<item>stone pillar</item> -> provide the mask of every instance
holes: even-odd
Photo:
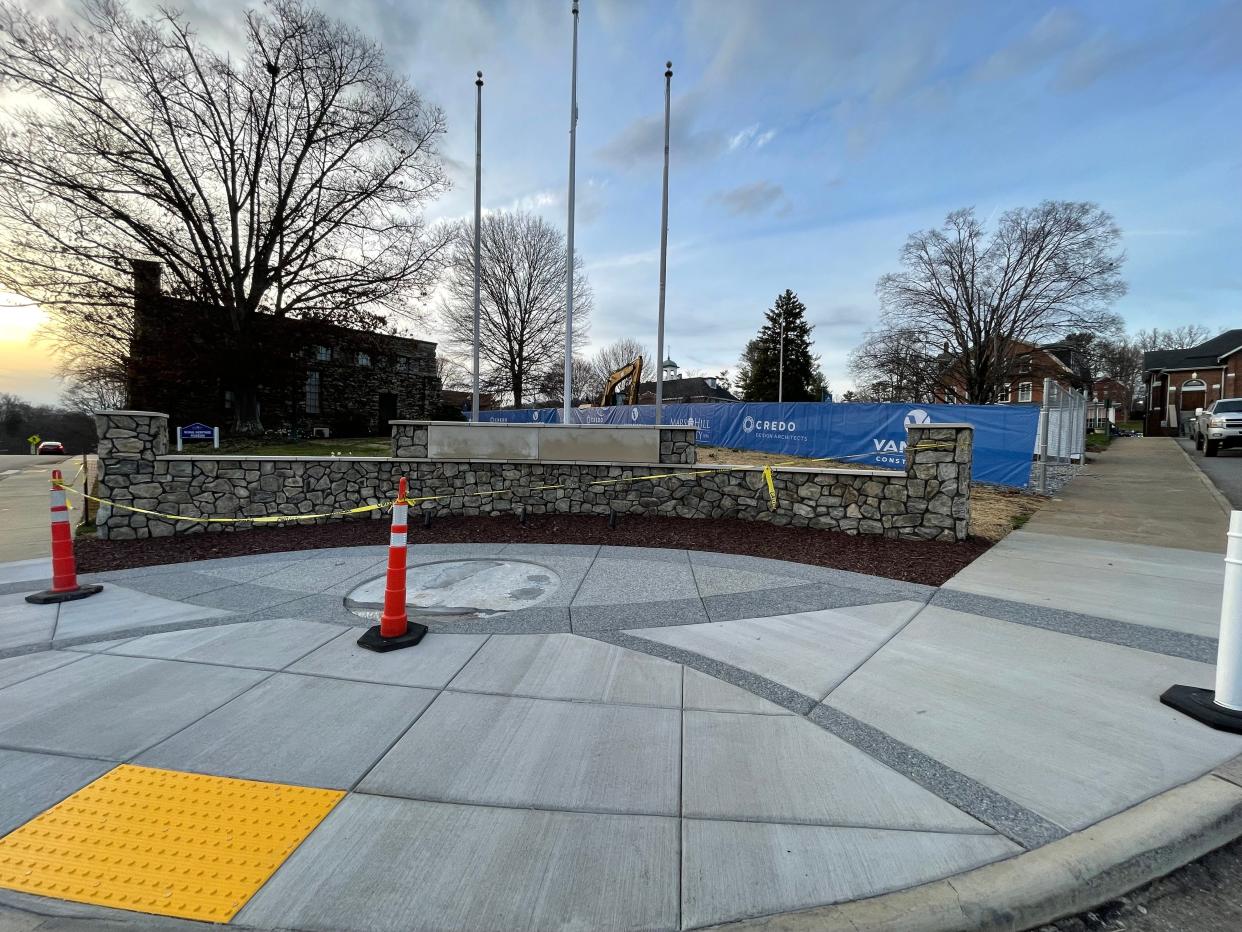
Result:
[[[917,535],[928,539],[963,540],[969,535],[971,473],[973,441],[973,426],[963,423],[907,425],[906,472],[909,478],[909,498],[914,501],[923,500],[927,505],[920,525],[916,530]]]
[[[696,429],[682,426],[668,427],[660,426],[660,463],[690,465],[697,463]]]
[[[98,439],[97,449],[99,464],[99,498],[128,503],[134,499],[158,498],[157,473],[164,464],[158,464],[156,459],[168,453],[168,414],[143,411],[102,411],[95,414]],[[101,505],[96,517],[97,536],[101,539],[131,539],[150,536],[147,516]]]
[[[392,429],[392,455],[396,458],[426,458],[428,454],[428,422],[420,421],[395,420],[389,422]]]

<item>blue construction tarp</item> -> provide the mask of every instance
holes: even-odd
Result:
[[[885,468],[905,467],[906,424],[945,423],[970,423],[974,428],[973,478],[977,481],[1020,487],[1028,486],[1040,410],[1036,406],[831,403],[734,403],[726,404],[665,404],[663,423],[699,428],[698,441],[704,444],[810,458],[840,458]],[[574,409],[573,416],[577,424],[655,424],[655,407],[645,405]],[[479,412],[482,420],[522,423],[559,423],[560,409],[532,409],[528,410]]]

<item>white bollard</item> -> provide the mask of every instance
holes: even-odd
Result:
[[[1242,713],[1242,511],[1231,511],[1225,560],[1224,585],[1221,609],[1214,703],[1228,709]]]

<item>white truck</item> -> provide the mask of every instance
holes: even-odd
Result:
[[[1205,456],[1212,457],[1216,456],[1219,450],[1242,446],[1242,398],[1229,398],[1215,401],[1207,408],[1198,410],[1192,425],[1192,434],[1196,449],[1202,450]]]

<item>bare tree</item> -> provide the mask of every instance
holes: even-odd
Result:
[[[127,405],[127,397],[124,382],[99,378],[92,378],[84,381],[73,381],[67,384],[61,395],[61,404],[64,408],[90,414],[98,411],[124,409]]]
[[[493,391],[509,393],[515,406],[522,406],[528,395],[564,358],[566,311],[565,297],[566,241],[560,230],[534,214],[517,211],[490,213],[483,218],[480,233],[480,348],[482,377]],[[472,352],[474,309],[473,272],[473,224],[459,224],[453,238],[440,317],[449,344],[465,357]],[[575,257],[574,343],[585,341],[592,298],[579,255]]]
[[[435,143],[444,131],[444,117],[386,64],[381,46],[297,0],[272,0],[245,15],[241,49],[228,52],[206,46],[176,13],[137,17],[119,0],[83,0],[81,16],[67,26],[37,16],[20,0],[0,0],[0,85],[10,91],[0,143],[0,287],[28,296],[48,309],[75,371],[93,366],[114,376],[128,353],[131,258],[160,261],[172,294],[222,307],[228,340],[218,357],[234,393],[238,430],[259,430],[256,389],[265,351],[253,338],[256,314],[311,315],[340,323],[374,325],[378,311],[406,312],[433,280],[445,235],[427,228],[420,207],[447,186]]]
[[[602,383],[598,379],[597,371],[591,360],[575,355],[572,362],[572,380],[575,396],[571,401],[577,403],[595,404],[602,391]],[[539,375],[535,389],[538,404],[559,406],[563,404],[564,385],[563,372],[563,361],[559,361]]]
[[[442,352],[437,354],[437,374],[441,381],[442,388],[451,390],[468,391],[472,389],[472,368],[467,368],[467,364]]]
[[[1113,319],[1106,309],[1126,291],[1119,272],[1125,256],[1119,251],[1120,231],[1109,214],[1092,203],[1046,201],[1034,208],[1019,208],[1004,213],[990,237],[971,209],[954,210],[941,228],[912,234],[901,251],[902,271],[883,276],[876,285],[882,306],[881,330],[903,330],[916,338],[929,356],[944,354],[950,359],[955,381],[963,385],[967,402],[988,403],[1006,377],[1018,343],[1036,343],[1076,331],[1096,329],[1103,321]]]
[[[618,339],[598,349],[590,359],[602,388],[602,383],[609,375],[632,362],[638,357],[642,356],[644,376],[652,379],[659,364],[649,349],[639,341],[628,337]]]
[[[1155,328],[1148,330],[1141,330],[1135,335],[1134,342],[1142,352],[1172,349],[1188,349],[1206,341],[1213,336],[1213,332],[1207,327],[1200,325],[1184,325],[1166,330]]]
[[[1096,351],[1097,367],[1097,375],[1113,379],[1125,386],[1127,415],[1133,405],[1134,399],[1140,387],[1143,371],[1143,351],[1136,341],[1123,338],[1103,341]]]
[[[851,351],[847,365],[857,388],[856,396],[869,401],[888,402],[923,402],[929,399],[933,390],[940,386],[940,377],[944,370],[943,356],[931,354],[921,335],[908,329],[895,327],[867,332],[862,343]]]

